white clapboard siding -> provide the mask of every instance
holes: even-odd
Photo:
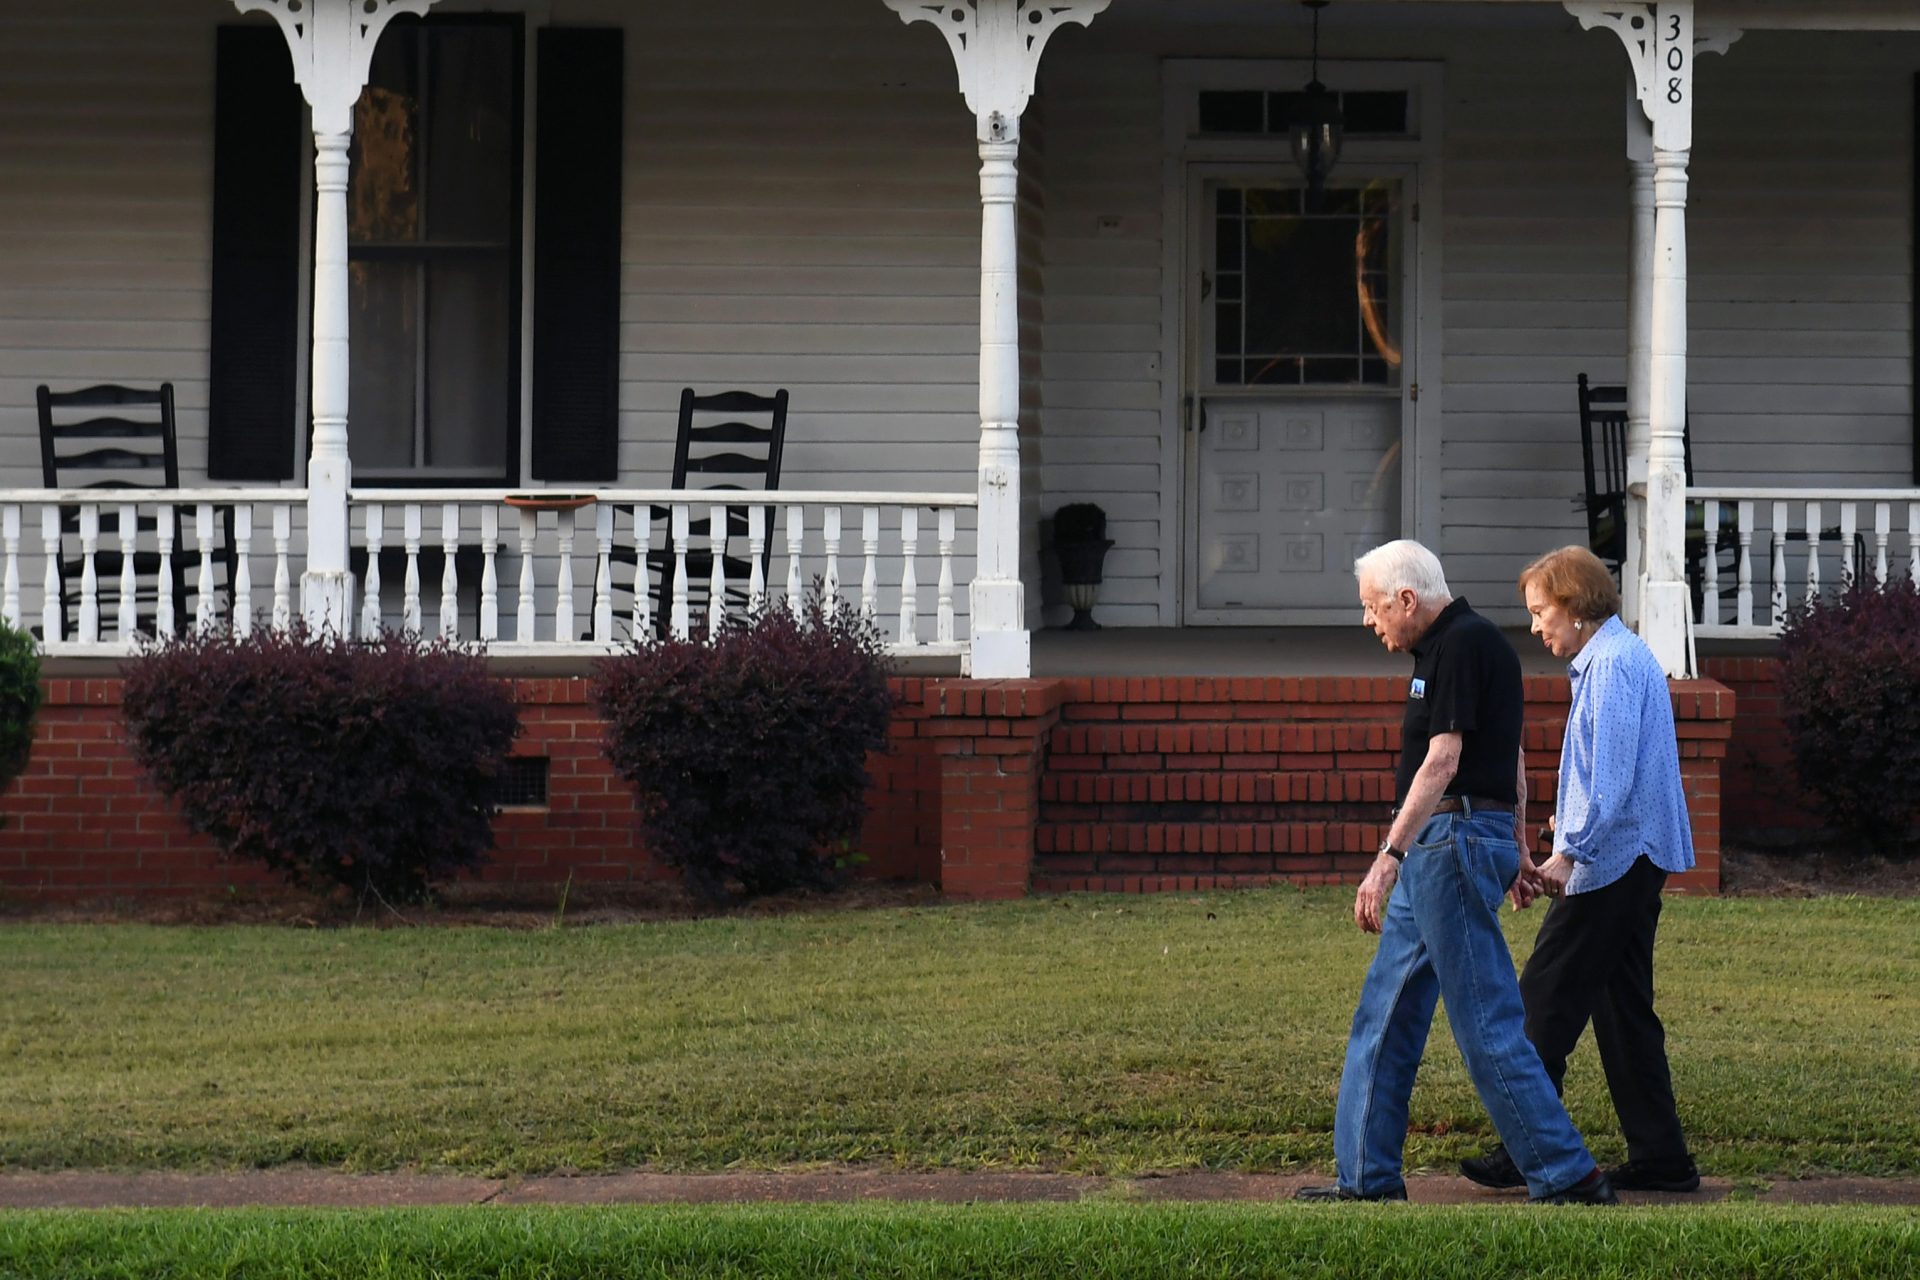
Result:
[[[720,0],[698,5],[568,0],[563,20],[628,27],[620,463],[623,483],[666,483],[679,389],[790,388],[792,402],[785,487],[972,490],[978,431],[978,155],[947,47],[927,26],[908,27],[876,0]],[[1446,65],[1444,273],[1434,307],[1443,321],[1440,538],[1455,584],[1485,605],[1506,607],[1523,557],[1583,533],[1573,375],[1616,381],[1624,374],[1627,211],[1622,135],[1624,57],[1611,37],[1582,31],[1555,6],[1406,6],[1362,6],[1325,28],[1328,58],[1436,59]],[[1691,419],[1700,480],[1732,485],[1882,486],[1907,482],[1912,464],[1912,81],[1920,35],[1751,32],[1727,57],[1702,60],[1691,194]],[[70,0],[0,8],[0,393],[0,486],[39,482],[33,387],[109,381],[175,383],[185,483],[205,477],[213,26],[237,18],[225,0]],[[1020,210],[1029,566],[1041,515],[1073,500],[1101,503],[1114,541],[1099,613],[1117,626],[1176,622],[1181,532],[1163,408],[1177,369],[1162,368],[1161,69],[1166,56],[1301,58],[1307,29],[1297,6],[1127,0],[1050,44],[1033,119]]]

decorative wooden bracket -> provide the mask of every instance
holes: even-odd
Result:
[[[339,134],[351,132],[354,108],[367,81],[374,47],[389,22],[401,13],[424,16],[436,0],[232,0],[240,13],[268,12],[279,25],[291,52],[295,76],[312,111],[316,133]]]
[[[925,22],[935,25],[948,41],[959,72],[960,89],[978,121],[981,142],[1018,142],[1020,119],[1034,91],[1037,66],[1045,46],[1054,33],[1070,22],[1085,26],[1107,9],[1112,0],[884,0],[906,23]]]
[[[1653,127],[1653,145],[1660,150],[1683,151],[1691,149],[1692,129],[1693,62],[1702,53],[1725,53],[1744,33],[1736,28],[1695,29],[1693,0],[1660,0],[1656,3],[1628,3],[1617,0],[1564,0],[1564,6],[1587,30],[1610,29],[1623,43],[1635,76],[1636,95]]]

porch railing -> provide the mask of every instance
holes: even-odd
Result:
[[[395,618],[405,629],[462,635],[462,588],[475,594],[473,636],[501,655],[601,652],[653,631],[684,638],[771,601],[797,610],[816,581],[831,606],[857,609],[875,621],[895,655],[958,656],[966,653],[964,584],[956,580],[956,558],[971,551],[975,494],[827,491],[595,490],[595,501],[572,511],[510,506],[499,490],[356,490],[351,497],[351,529],[367,548],[369,570],[361,586],[360,627],[364,634]],[[429,598],[420,577],[421,550],[438,549],[441,579]],[[400,583],[382,580],[377,552],[398,547],[404,560]],[[478,551],[478,582],[462,581],[459,552]],[[729,577],[728,558],[748,564],[744,580]],[[705,565],[696,591],[689,563]]]
[[[512,505],[500,490],[354,490],[348,511],[359,581],[353,626],[362,635],[389,626],[483,642],[501,656],[604,653],[648,632],[688,637],[765,602],[797,609],[816,582],[832,605],[871,616],[895,655],[965,656],[969,651],[966,583],[957,571],[975,552],[975,494],[794,491],[760,493],[639,489],[593,491],[594,501],[571,511]],[[229,621],[243,634],[256,626],[287,628],[300,609],[299,584],[305,561],[306,493],[299,489],[206,488],[187,490],[0,490],[0,551],[5,557],[0,606],[9,622],[34,629],[49,655],[111,657],[131,652],[142,635],[168,636]],[[750,566],[738,579],[729,576],[737,561]]]
[[[0,490],[0,612],[12,626],[33,628],[49,655],[116,656],[131,652],[140,633],[169,637],[229,616],[244,635],[258,622],[285,628],[299,607],[295,531],[304,514],[305,491],[278,488]],[[223,565],[231,548],[232,581],[217,582],[216,565]]]
[[[1689,504],[1698,504],[1702,524],[1687,535],[1701,540],[1695,633],[1702,638],[1762,638],[1779,633],[1791,607],[1836,593],[1863,575],[1880,585],[1893,578],[1920,581],[1920,489],[1866,489],[1744,488],[1697,486],[1688,489]]]

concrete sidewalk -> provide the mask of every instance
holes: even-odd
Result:
[[[315,1170],[273,1170],[199,1174],[69,1172],[0,1174],[0,1209],[144,1207],[292,1207],[381,1208],[462,1205],[586,1205],[780,1203],[846,1203],[866,1201],[1069,1203],[1092,1197],[1153,1202],[1284,1202],[1300,1186],[1327,1181],[1323,1175],[1189,1172],[1127,1178],[1020,1172],[914,1172],[850,1169],[813,1172],[636,1173],[499,1179],[402,1173],[357,1175]],[[1760,1189],[1744,1183],[1742,1198],[1770,1204],[1920,1205],[1920,1179],[1823,1178],[1775,1182]],[[1434,1204],[1519,1204],[1525,1192],[1490,1192],[1453,1175],[1419,1174],[1408,1179],[1411,1201]],[[1626,1203],[1688,1205],[1722,1201],[1735,1189],[1727,1179],[1708,1178],[1698,1194],[1625,1193]]]

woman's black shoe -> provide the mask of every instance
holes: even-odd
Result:
[[[1607,1171],[1608,1178],[1616,1188],[1625,1190],[1685,1193],[1698,1190],[1702,1182],[1692,1159],[1677,1164],[1659,1163],[1630,1160],[1624,1164]]]

